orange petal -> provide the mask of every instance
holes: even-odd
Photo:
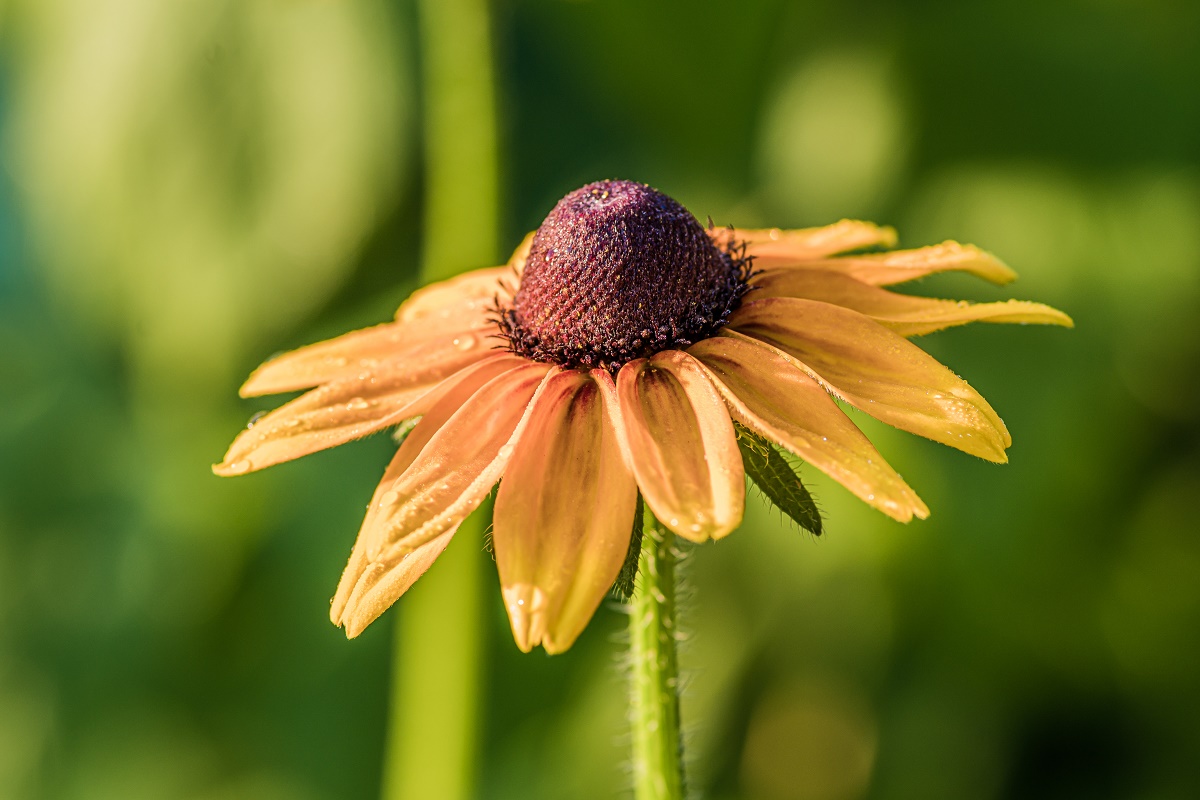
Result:
[[[590,374],[573,369],[550,376],[532,408],[527,425],[507,467],[496,500],[494,515],[494,549],[504,598],[517,646],[526,653],[541,643],[550,654],[564,651],[577,639],[618,576],[628,548],[636,498],[636,483],[624,460],[613,423],[606,412],[600,389]]]
[[[267,414],[235,439],[221,463],[212,468],[216,474],[226,476],[243,474],[361,438],[411,417],[421,415],[457,381],[476,387],[502,372],[524,363],[524,359],[510,354],[485,353],[482,361],[455,356],[457,350],[451,346],[449,353],[442,347],[433,351],[423,364],[410,362],[411,367],[366,372],[360,376],[323,385]]]
[[[345,628],[347,638],[355,638],[386,610],[424,574],[449,543],[458,527],[444,533],[403,556],[397,563],[387,565],[381,562],[369,564],[361,538],[356,544],[345,572],[360,575],[359,581],[354,585],[340,586],[331,606],[331,619],[334,624]],[[359,587],[359,595],[351,613],[347,613],[347,602],[352,591]]]
[[[680,351],[664,351],[647,360],[643,359],[627,363],[619,372],[616,383],[633,470],[646,502],[659,520],[677,534],[697,542],[726,535],[740,523],[744,508],[744,471],[728,410],[700,364]]]
[[[701,341],[686,351],[706,367],[737,420],[832,477],[864,501],[900,522],[908,522],[914,515],[925,519],[929,509],[882,457],[824,389],[796,363],[778,349],[733,333]]]
[[[489,337],[496,328],[481,314],[475,317],[458,321],[458,326],[450,330],[434,328],[428,325],[409,325],[388,323],[348,333],[330,340],[303,347],[269,360],[252,373],[240,390],[242,398],[309,388],[324,383],[352,378],[357,375],[376,372],[391,365],[419,368],[442,353],[461,362],[477,360],[487,355],[490,349]]]
[[[1000,418],[985,400],[965,382],[909,341],[858,312],[814,300],[771,298],[746,303],[731,316],[729,328],[780,348],[799,362],[840,397],[884,422],[995,462],[1006,462],[1005,448],[1012,442]]]
[[[519,437],[531,403],[551,366],[527,361],[478,387],[457,386],[432,406],[401,445],[375,492],[357,538],[356,549],[362,552],[351,560],[338,588],[334,607],[343,606],[336,615],[341,620],[357,617],[359,605],[374,586],[372,575],[382,575],[401,563],[408,554],[456,527],[479,505],[501,476]]]
[[[1072,327],[1073,323],[1066,314],[1043,304],[1016,300],[976,304],[900,294],[862,282],[844,273],[822,270],[794,269],[773,269],[754,277],[753,301],[773,297],[792,297],[816,300],[848,308],[871,317],[892,330],[904,336],[915,336],[971,322],[1054,324]]]
[[[951,241],[915,249],[813,260],[789,265],[798,267],[828,270],[847,274],[862,282],[875,285],[890,285],[902,283],[937,273],[952,271],[967,272],[996,284],[1006,284],[1016,278],[1016,273],[994,256],[972,245],[964,245]],[[783,262],[771,259],[755,260],[755,266],[759,268],[785,266]]]
[[[896,230],[868,222],[852,220],[843,220],[837,223],[822,227],[790,230],[772,229],[710,229],[709,234],[718,244],[745,243],[749,254],[755,256],[755,266],[763,266],[820,258],[852,250],[870,247],[893,247],[897,239]]]
[[[519,277],[523,272],[536,230],[526,235],[510,257],[508,267]]]
[[[487,318],[489,309],[497,297],[504,298],[510,297],[514,274],[509,266],[475,270],[425,287],[414,292],[397,310],[396,320],[403,323],[418,323],[422,326],[434,326],[440,330],[456,327],[469,327]]]

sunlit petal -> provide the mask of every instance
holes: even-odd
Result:
[[[792,297],[816,300],[849,308],[872,318],[901,335],[914,336],[976,321],[998,323],[1044,324],[1072,326],[1072,321],[1066,314],[1043,304],[1016,300],[975,304],[900,294],[862,282],[848,274],[823,270],[791,269],[766,270],[754,278],[752,299],[759,300],[771,297]]]
[[[331,605],[331,620],[336,625],[344,627],[348,638],[354,638],[385,611],[424,574],[449,543],[456,530],[455,528],[429,541],[403,556],[398,562],[389,565],[384,562],[369,563],[362,539],[356,543],[345,573],[359,575],[358,582],[352,585],[346,582],[340,585]],[[347,613],[347,603],[353,592],[358,595],[351,613]]]
[[[825,390],[799,365],[777,349],[735,333],[702,341],[686,351],[709,369],[736,420],[794,453],[801,459],[829,475],[863,500],[899,521],[907,522],[915,515],[924,519],[929,510],[912,489],[892,469]]]
[[[802,268],[830,270],[847,274],[862,282],[882,286],[902,283],[937,273],[953,271],[965,272],[997,284],[1007,284],[1016,278],[1016,273],[994,256],[972,245],[963,245],[951,240],[940,244],[915,249],[807,260],[789,263],[773,258],[755,260],[755,266],[759,268],[784,267],[790,266]]]
[[[814,300],[770,298],[744,304],[730,319],[729,328],[776,346],[798,360],[837,395],[884,422],[992,461],[1006,462],[1005,448],[1012,443],[1007,430],[991,406],[964,381],[909,341],[858,312]]]
[[[645,500],[660,521],[677,534],[695,541],[725,536],[740,523],[744,508],[744,471],[727,407],[702,367],[683,352],[669,350],[625,365],[618,374],[617,388],[633,469]]]
[[[709,235],[720,244],[746,244],[748,254],[755,256],[755,265],[760,267],[819,258],[853,250],[871,247],[893,247],[898,239],[893,228],[855,220],[844,220],[831,225],[813,228],[787,230],[775,229],[712,228]]]
[[[476,388],[491,378],[525,362],[518,356],[485,351],[483,360],[455,358],[453,347],[448,354],[443,349],[407,370],[370,371],[359,377],[326,384],[267,414],[235,439],[221,463],[213,467],[217,475],[239,475],[290,460],[369,435],[411,417],[421,415],[457,383]]]
[[[489,309],[497,297],[507,298],[511,295],[514,273],[510,267],[503,266],[475,270],[425,287],[414,292],[396,311],[396,320],[403,323],[419,323],[423,326],[433,326],[444,329],[451,327],[466,327],[486,319]]]
[[[470,387],[458,387],[432,406],[401,445],[375,492],[358,536],[362,555],[351,561],[338,587],[337,596],[346,598],[341,618],[352,618],[371,583],[363,577],[373,571],[388,571],[413,551],[458,526],[482,501],[501,476],[519,438],[530,404],[551,366],[527,361],[492,379],[465,397]]]
[[[248,397],[305,389],[324,383],[354,378],[359,375],[373,375],[386,369],[419,371],[443,357],[460,365],[485,357],[493,343],[489,338],[495,328],[483,315],[458,321],[451,329],[435,329],[431,326],[388,323],[353,332],[283,354],[264,363],[254,372],[240,389],[241,396]]]
[[[628,549],[636,496],[636,483],[622,455],[614,425],[606,411],[600,389],[591,375],[578,371],[564,371],[549,378],[539,395],[501,483],[495,504],[493,541],[502,590],[516,642],[526,653],[541,643],[550,654],[566,650],[580,634],[617,577]]]

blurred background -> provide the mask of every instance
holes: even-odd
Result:
[[[684,710],[692,788],[712,800],[1083,798],[1183,799],[1200,793],[1200,246],[1200,5],[1184,0],[1024,0],[875,2],[498,0],[492,7],[499,171],[497,264],[569,189],[606,176],[648,181],[719,224],[809,226],[857,216],[897,225],[904,246],[958,239],[996,252],[1023,276],[1008,289],[942,276],[911,288],[953,298],[1043,300],[1074,315],[1077,330],[975,326],[919,340],[990,399],[1015,435],[1010,464],[1001,468],[855,417],[934,511],[929,521],[897,525],[808,470],[828,523],[820,540],[793,529],[756,497],[738,534],[691,552]],[[232,481],[208,471],[250,416],[273,401],[237,399],[240,380],[268,354],[383,320],[418,282],[423,226],[421,25],[407,0],[0,0],[0,798],[369,799],[379,794],[392,638],[388,616],[352,643],[327,622],[328,602],[368,500],[394,446],[384,435]],[[489,560],[483,585],[482,714],[476,796],[487,799],[616,798],[627,787],[624,691],[614,639],[625,618],[605,608],[567,655],[520,654],[513,645]],[[455,541],[487,562],[482,542]]]

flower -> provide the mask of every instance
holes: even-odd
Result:
[[[677,202],[643,184],[605,180],[567,194],[504,267],[482,269],[418,290],[400,307],[393,321],[293,351],[261,365],[240,390],[245,397],[305,389],[310,391],[264,416],[235,439],[216,474],[242,474],[350,441],[418,417],[376,489],[332,604],[331,618],[353,638],[393,603],[438,558],[460,523],[496,486],[493,543],[505,603],[519,649],[561,652],[573,643],[613,584],[629,548],[638,493],[666,528],[695,543],[724,537],[742,521],[745,481],[734,421],[826,473],[871,506],[902,522],[929,515],[927,507],[838,406],[839,400],[890,424],[994,462],[1004,462],[1011,439],[999,416],[973,388],[905,338],[973,321],[1072,324],[1065,314],[1041,304],[1017,301],[972,304],[893,293],[883,287],[946,271],[962,271],[1002,284],[1016,277],[1001,261],[974,247],[951,242],[912,250],[882,251],[897,243],[893,229],[855,220],[805,230],[706,229]]]

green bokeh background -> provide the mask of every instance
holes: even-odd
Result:
[[[1180,799],[1200,797],[1200,93],[1200,5],[1186,0],[649,3],[500,0],[493,8],[500,137],[502,258],[566,191],[604,176],[648,181],[720,224],[806,226],[857,216],[897,225],[904,245],[969,240],[1002,256],[1023,278],[1002,290],[951,277],[925,280],[916,291],[968,299],[1034,298],[1072,313],[1077,330],[975,326],[919,340],[990,399],[1014,434],[1010,465],[998,467],[855,417],[934,510],[930,520],[899,526],[808,471],[828,519],[825,537],[798,533],[755,497],[739,533],[693,551],[688,566],[685,720],[692,787],[713,800],[1084,798]],[[272,402],[237,400],[239,380],[267,354],[384,320],[416,283],[422,244],[421,94],[415,12],[404,0],[0,0],[0,798],[252,800],[371,798],[378,794],[388,693],[389,617],[352,643],[327,621],[328,601],[392,442],[383,435],[237,480],[216,479],[207,468],[251,415]],[[567,655],[519,654],[510,638],[493,569],[487,569],[479,798],[615,798],[628,784],[617,613],[605,607]]]

